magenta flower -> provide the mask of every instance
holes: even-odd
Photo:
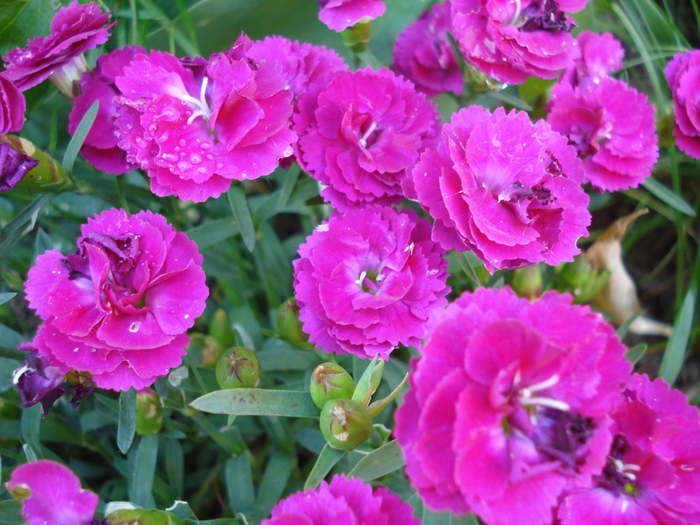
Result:
[[[278,165],[280,159],[290,155],[295,135],[290,128],[292,93],[287,87],[284,72],[274,63],[252,61],[246,54],[250,41],[243,34],[229,52],[215,54],[208,60],[180,60],[166,53],[153,51],[148,55],[140,55],[128,65],[116,79],[116,86],[124,94],[116,99],[123,107],[116,121],[119,147],[127,152],[127,160],[140,165],[151,179],[151,190],[158,196],[175,195],[184,200],[203,201],[211,197],[218,197],[230,187],[232,180],[254,179],[272,173]]]
[[[677,145],[684,152],[693,158],[700,159],[700,50],[693,50],[688,52],[677,54],[668,64],[665,70],[666,77],[673,96],[675,120],[676,126],[673,133],[676,138]]]
[[[366,19],[373,20],[382,15],[386,9],[383,0],[319,0],[319,19],[328,27],[336,32],[340,32]]]
[[[26,102],[24,96],[20,90],[2,73],[0,76],[0,135],[10,132],[18,132],[22,130],[25,120]]]
[[[560,82],[569,84],[573,87],[590,82],[597,83],[602,79],[607,77],[613,72],[621,69],[623,64],[624,50],[618,40],[608,33],[599,34],[586,31],[582,31],[577,38],[580,54],[571,65],[567,67],[560,77]]]
[[[435,105],[422,94],[416,92],[414,85],[385,69],[376,71],[366,68],[360,71],[339,73],[318,96],[314,93],[299,100],[299,113],[294,116],[295,129],[299,135],[297,158],[302,168],[328,187],[321,192],[322,196],[341,212],[370,203],[386,205],[398,204],[403,198],[402,182],[424,149],[436,146],[440,126]]]
[[[411,363],[410,388],[396,414],[395,435],[403,450],[407,465],[406,472],[427,507],[463,514],[471,509],[487,523],[530,525],[550,523],[559,494],[571,487],[585,486],[604,466],[611,441],[609,412],[629,374],[630,366],[624,358],[625,348],[599,314],[591,313],[588,307],[571,306],[571,297],[550,292],[532,303],[518,297],[509,289],[481,289],[463,295],[445,310],[435,311],[430,322],[430,332],[418,358]]]
[[[700,419],[697,408],[689,405],[687,397],[680,392],[671,389],[661,378],[651,382],[647,376],[635,374],[630,378],[619,402],[612,413],[613,424],[610,430],[614,436],[603,472],[595,477],[590,487],[576,490],[563,497],[557,515],[562,525],[585,523],[592,514],[603,525],[671,524],[688,525],[700,523],[700,439]]]
[[[106,42],[110,35],[109,31],[115,24],[109,24],[109,13],[103,13],[97,3],[82,4],[74,0],[66,7],[60,8],[51,23],[51,34],[47,37],[39,37],[29,40],[27,49],[17,48],[11,51],[3,58],[6,64],[4,75],[22,91],[26,90],[39,84],[54,74],[62,75],[61,69],[66,68],[66,77],[74,77],[76,72],[84,71],[87,65],[81,54]]]
[[[430,239],[430,223],[409,211],[398,212],[388,207],[370,206],[364,209],[351,210],[346,215],[334,214],[329,221],[320,225],[299,249],[300,259],[293,261],[295,272],[295,293],[300,309],[299,317],[310,341],[326,352],[353,353],[362,357],[379,356],[386,359],[390,351],[399,345],[416,345],[425,334],[425,322],[431,310],[447,303],[444,297],[449,290],[446,284],[447,273],[443,250]]]
[[[49,410],[53,405],[66,391],[63,387],[65,380],[65,375],[59,372],[58,367],[49,365],[49,359],[44,355],[40,355],[32,343],[23,343],[17,348],[28,352],[27,356],[21,366],[13,372],[13,382],[16,386],[20,395],[21,407],[26,408],[41,402],[43,415],[46,416]]]
[[[392,66],[395,72],[412,81],[418,90],[431,97],[447,92],[451,92],[458,96],[462,94],[464,81],[456,58],[448,40],[447,33],[451,26],[450,9],[449,1],[441,4],[436,4],[424,12],[418,20],[405,28],[397,38],[394,49]]]
[[[574,88],[568,83],[558,83],[553,87],[551,100],[547,104],[548,111],[547,122],[553,130],[567,137],[582,159],[585,173],[585,181],[600,191],[613,191],[637,187],[651,172],[658,157],[658,141],[655,128],[654,106],[648,102],[647,97],[620,81],[605,77],[596,82],[589,82]]]
[[[413,170],[413,179],[420,203],[435,219],[433,236],[445,249],[472,250],[492,273],[495,268],[516,268],[544,261],[552,265],[571,260],[578,251],[576,240],[586,235],[590,217],[587,210],[588,198],[582,189],[583,170],[575,151],[562,136],[556,133],[543,121],[533,124],[525,113],[514,111],[508,114],[500,107],[492,115],[481,106],[471,106],[453,115],[451,123],[444,126],[442,141],[436,150],[426,150]]]
[[[99,170],[114,174],[124,174],[138,168],[138,165],[126,161],[126,153],[118,147],[119,138],[116,131],[115,121],[122,106],[116,103],[116,97],[121,94],[115,84],[116,77],[122,75],[125,67],[138,55],[147,52],[143,48],[136,46],[129,46],[122,49],[115,50],[98,58],[95,69],[90,74],[84,73],[80,82],[81,94],[75,98],[75,104],[69,116],[68,132],[73,135],[85,114],[93,103],[98,99],[100,104],[97,116],[80,151],[81,155]]]
[[[11,494],[22,503],[21,514],[28,525],[91,525],[98,503],[98,496],[90,490],[81,489],[80,480],[69,468],[57,462],[49,460],[39,460],[20,465],[12,473],[10,479],[6,486]]]
[[[0,141],[0,191],[4,191],[12,189],[24,178],[29,171],[38,165],[39,161],[15,149],[8,142]]]
[[[91,373],[97,385],[105,389],[124,390],[148,386],[179,364],[189,341],[186,331],[203,311],[208,293],[200,255],[194,242],[168,224],[163,216],[144,211],[131,216],[118,209],[111,209],[91,219],[83,227],[76,254],[65,256],[55,250],[45,252],[30,271],[26,289],[29,304],[45,322],[39,329],[33,343],[64,374],[72,369]]]
[[[382,487],[374,489],[359,479],[336,475],[329,484],[323,480],[318,488],[295,493],[282,500],[273,507],[270,518],[262,521],[262,525],[300,525],[357,524],[407,525],[419,525],[420,521],[412,515],[412,508],[407,504],[402,502],[397,495]]]
[[[578,55],[577,43],[569,33],[575,24],[565,13],[584,9],[587,0],[517,0],[451,0],[453,33],[466,59],[486,75],[506,84],[521,84],[530,76],[547,79],[555,78],[559,70],[567,68]]]

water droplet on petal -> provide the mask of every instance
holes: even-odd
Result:
[[[128,332],[134,333],[138,332],[141,324],[140,322],[132,322],[128,329],[130,331]]]

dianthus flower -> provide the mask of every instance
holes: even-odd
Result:
[[[26,408],[41,402],[43,415],[46,416],[49,410],[53,405],[66,391],[63,387],[65,380],[65,375],[59,372],[58,367],[50,365],[48,357],[39,353],[32,343],[25,342],[18,346],[19,350],[27,351],[27,356],[21,366],[13,372],[13,381],[19,392],[21,403],[21,408]]]
[[[327,525],[331,523],[346,524],[418,525],[420,521],[412,515],[412,508],[407,504],[402,502],[397,495],[382,487],[374,489],[359,479],[336,475],[329,483],[322,481],[318,488],[295,493],[282,500],[273,507],[270,518],[262,521],[262,525]]]
[[[589,199],[582,189],[583,171],[575,150],[543,121],[532,123],[524,111],[507,113],[498,107],[492,115],[481,106],[471,106],[453,115],[451,123],[443,126],[443,139],[436,150],[426,150],[413,170],[413,179],[420,203],[435,220],[433,236],[445,249],[472,250],[492,273],[495,268],[517,268],[543,261],[554,266],[562,261],[571,261],[578,250],[576,240],[585,235],[591,218],[586,208]]]
[[[430,239],[430,223],[409,211],[398,212],[389,207],[369,206],[364,209],[351,210],[346,215],[336,214],[316,229],[299,250],[300,259],[294,261],[295,277],[294,286],[304,330],[309,336],[310,341],[326,352],[353,353],[362,357],[379,356],[386,359],[390,351],[400,344],[417,344],[425,334],[425,322],[431,310],[447,303],[444,297],[449,290],[446,284],[447,273],[443,250]]]
[[[455,37],[466,59],[486,75],[506,84],[521,84],[530,76],[546,79],[554,79],[560,70],[569,66],[578,54],[577,43],[570,33],[575,24],[564,12],[574,12],[584,8],[587,0],[516,0],[452,0],[452,24]]]
[[[422,151],[437,144],[440,126],[435,105],[422,94],[417,92],[412,84],[387,69],[376,71],[366,68],[358,71],[338,73],[322,93],[303,97],[299,100],[299,113],[294,116],[295,129],[299,135],[297,158],[302,168],[327,187],[320,194],[340,211],[371,203],[387,205],[396,204],[403,199],[402,183]]]
[[[649,176],[658,157],[658,142],[655,129],[654,106],[648,102],[647,97],[621,81],[607,77],[599,79],[598,83],[590,82],[575,88],[566,83],[555,84],[551,98],[547,105],[548,111],[547,122],[553,130],[565,136],[576,149],[583,162],[586,181],[600,191],[614,191],[636,187]]]
[[[661,378],[651,382],[646,375],[632,375],[622,394],[622,398],[611,414],[613,421],[611,431],[614,436],[603,472],[594,477],[591,488],[574,491],[562,498],[557,515],[562,525],[572,525],[586,522],[592,514],[600,524],[631,525],[647,525],[666,524],[689,525],[700,523],[700,435],[700,419],[697,408],[689,405],[687,397],[680,392],[671,389]]]
[[[328,27],[336,32],[340,32],[366,19],[374,20],[385,12],[386,8],[383,0],[319,0],[319,19]]]
[[[487,523],[530,525],[552,522],[552,510],[563,490],[585,485],[603,468],[611,442],[609,413],[631,369],[624,357],[625,348],[599,314],[591,313],[588,307],[571,306],[571,296],[549,292],[534,302],[519,298],[509,289],[481,289],[465,294],[445,310],[435,311],[430,321],[430,332],[418,358],[411,362],[410,388],[396,414],[395,434],[407,463],[406,473],[427,507],[463,514],[471,509]]]
[[[0,191],[5,191],[14,188],[27,174],[31,170],[38,165],[39,161],[15,149],[7,142],[0,140]]]
[[[81,155],[97,169],[112,174],[124,174],[138,168],[138,165],[126,161],[126,153],[118,147],[119,138],[116,132],[115,121],[122,106],[116,103],[116,97],[121,94],[115,84],[116,77],[122,75],[125,67],[139,54],[146,53],[146,49],[136,46],[128,46],[98,57],[95,69],[90,73],[83,73],[80,83],[81,93],[75,99],[75,104],[69,116],[68,132],[74,134],[82,119],[95,100],[99,100],[99,109],[95,120],[80,150]]]
[[[4,75],[23,91],[35,86],[55,74],[61,78],[55,79],[57,84],[70,84],[79,72],[87,70],[87,64],[82,56],[84,52],[106,42],[110,35],[109,31],[115,24],[109,24],[109,13],[103,13],[99,5],[95,3],[81,4],[74,0],[67,6],[59,9],[52,21],[50,35],[46,37],[37,37],[29,40],[27,49],[16,48],[3,57],[6,67]]]
[[[23,128],[25,119],[26,103],[24,96],[20,90],[2,73],[0,76],[0,135],[10,132],[19,132]]]
[[[111,209],[96,216],[83,225],[76,254],[65,256],[55,249],[38,256],[36,266],[30,270],[26,288],[28,302],[44,322],[32,344],[65,374],[72,369],[91,373],[98,387],[116,390],[141,389],[179,364],[189,341],[186,331],[203,311],[208,293],[200,255],[194,242],[168,224],[163,216],[146,211],[131,216],[119,209]]]
[[[39,460],[20,465],[11,474],[10,481],[6,483],[7,490],[22,503],[21,514],[28,525],[89,525],[93,523],[93,517],[98,504],[98,496],[90,490],[81,489],[80,480],[69,468],[57,462],[49,460]]]
[[[449,1],[441,4],[436,4],[424,12],[418,20],[405,28],[397,38],[393,53],[393,69],[399,74],[412,81],[418,90],[431,97],[447,92],[451,92],[458,96],[462,93],[464,83],[459,65],[450,44],[447,34],[451,23]]]
[[[218,197],[230,187],[232,180],[254,179],[271,173],[277,168],[280,159],[292,154],[295,135],[290,128],[292,97],[282,70],[274,63],[255,62],[245,54],[251,40],[242,35],[229,52],[213,54],[209,61],[193,60],[181,61],[168,53],[154,51],[147,55],[140,55],[127,66],[114,82],[123,95],[117,98],[118,103],[124,105],[116,121],[120,147],[127,152],[127,160],[139,164],[151,179],[151,190],[158,196],[175,195],[184,200],[203,201],[211,197]]]
[[[607,77],[613,72],[622,68],[623,63],[624,51],[620,42],[609,33],[598,34],[587,31],[582,31],[577,38],[580,55],[572,64],[565,69],[560,78],[560,82],[569,84],[575,87],[588,82],[598,83],[602,79]]]
[[[665,71],[667,81],[672,93],[676,126],[673,133],[676,138],[677,145],[684,152],[693,158],[700,159],[700,50],[694,50],[677,54],[668,64]]]

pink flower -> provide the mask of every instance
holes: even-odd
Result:
[[[141,389],[179,364],[189,341],[186,331],[203,311],[208,293],[200,255],[194,242],[168,224],[163,216],[146,211],[131,216],[119,209],[111,209],[96,216],[83,226],[76,254],[65,256],[53,249],[38,257],[36,265],[30,270],[26,288],[28,303],[45,322],[40,328],[33,345],[64,373],[73,369],[91,373],[99,387],[116,390]]]
[[[39,161],[15,149],[8,143],[4,141],[0,141],[0,191],[5,191],[13,188],[22,181],[29,171],[38,165]]]
[[[60,373],[58,367],[50,365],[47,357],[38,353],[33,344],[24,342],[17,348],[27,352],[27,356],[21,366],[13,371],[13,381],[19,392],[21,403],[21,408],[26,408],[41,402],[43,415],[46,416],[49,410],[53,405],[66,391],[63,387],[65,380],[65,375]]]
[[[513,111],[508,114],[500,107],[492,115],[481,106],[471,106],[453,115],[451,123],[444,126],[442,141],[436,150],[426,150],[413,170],[413,179],[420,203],[435,219],[433,236],[445,249],[472,250],[492,273],[495,268],[516,268],[544,261],[552,265],[571,260],[578,251],[576,240],[586,235],[590,217],[587,210],[588,198],[582,189],[583,170],[575,151],[562,136],[556,133],[543,121],[532,123],[524,112]]]
[[[138,165],[126,161],[126,153],[117,146],[119,138],[116,132],[115,122],[121,107],[115,100],[121,93],[115,85],[115,78],[123,74],[124,68],[139,54],[144,54],[146,50],[137,46],[129,46],[100,56],[97,60],[96,67],[91,73],[84,73],[80,82],[81,94],[75,98],[75,104],[69,116],[68,132],[74,134],[83,117],[95,100],[99,100],[99,110],[94,123],[90,130],[80,151],[81,155],[99,170],[114,174],[124,174],[138,168]]]
[[[560,70],[569,66],[578,55],[577,45],[570,33],[575,24],[565,13],[584,9],[587,0],[517,0],[451,0],[453,33],[466,59],[486,75],[504,83],[513,84],[523,83],[530,76],[546,79],[554,79]]]
[[[385,12],[386,8],[382,0],[319,0],[319,19],[328,27],[336,32],[340,32],[352,26],[366,18],[373,20],[380,16]]]
[[[565,70],[560,77],[560,82],[569,84],[573,87],[589,82],[597,83],[602,79],[608,77],[610,73],[621,69],[623,64],[624,50],[618,40],[608,33],[598,34],[587,31],[582,31],[577,38],[580,54]]]
[[[16,87],[14,83],[7,78],[3,72],[0,76],[0,135],[10,132],[18,132],[22,130],[25,120],[26,102],[22,92]]]
[[[337,475],[328,483],[323,480],[318,488],[295,493],[282,500],[273,507],[270,518],[262,521],[262,525],[300,525],[357,524],[407,525],[419,525],[420,521],[412,515],[412,508],[407,504],[400,501],[399,497],[382,487],[374,489],[359,479]]]
[[[431,97],[447,92],[451,92],[458,96],[462,94],[464,81],[456,58],[448,40],[447,33],[451,26],[450,11],[450,2],[436,4],[424,12],[418,20],[405,28],[397,38],[393,54],[393,69],[399,74],[412,81],[418,90]]]
[[[671,389],[661,378],[651,382],[646,375],[633,375],[628,382],[621,399],[612,412],[613,425],[610,430],[614,436],[603,472],[595,477],[590,487],[576,490],[563,497],[557,515],[562,525],[584,523],[592,515],[596,515],[596,521],[602,525],[646,525],[667,524],[688,525],[700,523],[700,435],[700,419],[697,408],[689,405],[687,397],[680,392]]]
[[[547,122],[553,130],[567,137],[583,161],[585,180],[600,191],[613,191],[637,187],[651,172],[658,157],[658,142],[655,129],[654,106],[648,102],[647,97],[620,81],[604,76],[597,82],[589,82],[574,88],[568,83],[555,83],[551,99],[547,105],[548,111]]]
[[[109,13],[103,13],[97,3],[90,3],[82,5],[75,0],[67,6],[59,9],[51,24],[51,34],[47,37],[39,37],[29,40],[27,49],[17,48],[11,51],[3,58],[6,64],[5,76],[10,80],[22,91],[34,87],[65,67],[69,69],[75,68],[83,70],[86,65],[82,56],[84,52],[106,42],[110,35],[109,31],[115,24],[109,24]]]
[[[39,460],[20,465],[12,473],[9,481],[6,485],[11,494],[22,501],[21,515],[29,525],[91,525],[98,503],[98,496],[90,490],[81,489],[80,480],[69,468],[57,462],[48,460]]]
[[[320,225],[299,249],[300,258],[294,261],[295,277],[294,288],[300,311],[299,317],[310,341],[326,352],[353,353],[362,357],[379,356],[386,359],[390,351],[399,345],[417,344],[425,334],[425,322],[431,310],[446,304],[444,297],[449,290],[445,283],[447,277],[444,251],[430,239],[430,223],[410,211],[399,212],[387,207],[369,206],[364,209],[351,210],[346,215],[334,214],[329,221]]]
[[[411,363],[410,388],[396,414],[395,435],[403,450],[407,465],[406,472],[427,507],[463,514],[471,509],[487,523],[530,525],[549,523],[559,495],[568,488],[586,485],[603,468],[611,441],[608,415],[631,368],[623,356],[625,348],[599,314],[591,313],[588,307],[572,306],[570,296],[549,292],[533,303],[520,299],[509,289],[481,289],[463,295],[445,310],[435,311],[430,322],[430,332],[419,357]]]
[[[385,69],[376,71],[366,68],[360,71],[339,73],[319,95],[312,93],[299,101],[299,113],[294,116],[295,129],[299,135],[297,158],[302,167],[327,187],[320,195],[341,211],[370,203],[386,205],[396,204],[403,199],[402,183],[422,151],[436,144],[439,131],[439,122],[435,105],[422,94],[416,92],[414,85]]]
[[[700,50],[694,50],[677,54],[668,64],[665,70],[665,75],[672,93],[674,105],[674,110],[676,127],[673,132],[679,148],[693,158],[700,159]]]
[[[127,160],[140,165],[151,179],[151,190],[158,196],[175,195],[184,200],[203,201],[211,197],[218,197],[230,187],[232,180],[254,179],[272,173],[279,164],[279,160],[291,154],[295,135],[290,128],[292,93],[286,86],[286,78],[276,63],[254,62],[245,53],[251,42],[243,34],[228,53],[213,54],[208,62],[201,60],[181,61],[168,53],[152,51],[150,55],[141,55],[131,62],[116,79],[116,86],[124,94],[116,99],[124,107],[116,120],[119,146],[127,152]]]

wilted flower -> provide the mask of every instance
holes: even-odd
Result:
[[[294,260],[295,278],[294,286],[304,331],[309,334],[309,339],[325,352],[353,353],[362,357],[380,356],[386,359],[390,351],[400,344],[417,344],[425,334],[425,322],[431,310],[446,303],[444,297],[449,290],[445,283],[447,277],[444,251],[430,239],[430,223],[409,211],[398,212],[389,207],[369,206],[365,209],[350,210],[346,215],[335,214],[315,231],[299,249],[300,259]]]
[[[22,502],[21,514],[28,525],[90,525],[93,521],[93,517],[98,504],[98,497],[94,492],[81,488],[79,478],[67,467],[57,462],[49,460],[39,460],[20,465],[11,473],[10,481],[5,484],[11,495]]]
[[[412,508],[407,504],[400,501],[399,497],[382,487],[374,489],[359,479],[337,475],[328,483],[322,480],[318,488],[295,493],[279,502],[273,507],[270,518],[263,520],[262,525],[290,525],[294,524],[317,525],[326,525],[331,523],[401,525],[419,525],[420,521],[412,516]]]
[[[67,6],[59,9],[51,23],[51,34],[47,37],[37,37],[29,40],[27,49],[17,48],[11,51],[3,58],[6,64],[5,76],[11,80],[22,92],[39,84],[54,74],[58,75],[57,84],[67,90],[66,94],[70,96],[70,85],[87,66],[82,53],[106,42],[110,35],[109,31],[115,24],[109,24],[109,13],[103,13],[98,3],[81,4],[75,0]]]
[[[232,180],[254,179],[271,173],[277,168],[280,159],[291,154],[295,134],[291,131],[292,93],[286,86],[287,79],[277,64],[250,60],[246,53],[251,41],[243,35],[227,53],[213,54],[208,62],[200,59],[181,61],[168,53],[153,51],[148,55],[140,55],[128,65],[116,79],[116,87],[124,94],[116,99],[118,103],[124,105],[116,121],[120,141],[118,145],[127,152],[127,160],[139,164],[151,179],[151,190],[158,196],[175,195],[184,200],[203,201],[211,197],[217,197],[230,188]]]
[[[83,73],[80,83],[81,93],[75,99],[75,104],[69,116],[68,132],[74,134],[85,114],[97,99],[99,103],[99,109],[95,120],[80,150],[81,155],[97,169],[112,174],[125,174],[139,167],[135,164],[126,161],[126,153],[118,147],[119,138],[116,132],[115,121],[122,106],[116,103],[116,97],[121,94],[115,84],[116,77],[122,74],[125,67],[138,55],[147,52],[143,48],[136,46],[128,46],[100,56],[97,60],[96,66],[91,73]]]
[[[576,490],[563,497],[557,513],[558,523],[570,525],[586,522],[591,515],[605,517],[604,523],[629,524],[669,524],[688,525],[700,523],[700,500],[697,493],[700,488],[700,422],[697,408],[688,404],[688,399],[680,391],[672,390],[661,378],[651,382],[646,375],[632,375],[622,394],[622,398],[611,414],[613,421],[611,431],[614,436],[603,472],[594,477],[591,487]]]
[[[488,76],[509,84],[521,84],[530,76],[546,79],[554,79],[560,70],[569,66],[578,55],[577,43],[569,33],[575,24],[565,13],[584,9],[587,0],[516,0],[452,0],[452,24],[455,37],[466,59]]]
[[[668,64],[665,70],[665,74],[673,97],[676,128],[674,130],[677,144],[680,149],[693,158],[700,159],[700,50],[693,50],[688,52],[677,54]]]
[[[24,96],[21,91],[17,88],[13,82],[7,79],[4,73],[0,74],[0,135],[9,132],[18,132],[23,128],[25,119],[26,103]]]
[[[26,408],[41,402],[44,417],[56,401],[66,392],[63,386],[66,376],[60,372],[58,367],[49,365],[49,359],[44,355],[39,354],[32,343],[23,343],[18,349],[28,352],[24,361],[20,367],[13,372],[13,382],[16,386],[20,395],[21,407]]]
[[[418,20],[405,28],[397,38],[394,49],[392,67],[399,74],[412,81],[418,90],[429,96],[434,96],[447,92],[451,92],[458,96],[462,93],[464,83],[459,65],[450,44],[447,33],[450,28],[450,2],[435,5],[424,12]]]
[[[386,69],[376,71],[366,68],[360,71],[339,73],[320,94],[313,93],[299,100],[299,113],[294,116],[294,126],[299,136],[297,158],[302,167],[327,187],[320,193],[324,198],[341,211],[369,203],[388,205],[399,203],[403,198],[402,182],[422,151],[436,144],[439,131],[439,122],[435,105],[422,94],[416,92],[412,84]]]
[[[575,151],[562,136],[556,133],[542,120],[533,124],[524,112],[507,113],[500,107],[492,115],[481,106],[471,106],[453,115],[451,123],[444,126],[442,140],[437,149],[425,151],[413,171],[413,179],[420,203],[435,219],[433,237],[446,249],[473,250],[491,272],[496,268],[516,268],[544,261],[552,265],[571,260],[578,251],[576,241],[587,233],[590,216],[586,208],[589,199],[582,189],[583,169]]]
[[[0,140],[0,191],[5,191],[14,188],[26,175],[31,170],[38,165],[39,161],[15,149],[7,142]]]
[[[118,390],[139,389],[152,384],[158,376],[163,376],[180,363],[189,340],[186,331],[203,311],[208,293],[200,255],[194,242],[168,224],[163,216],[146,211],[129,216],[123,210],[111,209],[88,220],[77,243],[77,253],[66,256],[53,249],[38,257],[36,266],[30,269],[26,288],[29,304],[44,321],[34,341],[36,348],[64,373],[73,369],[92,374],[97,385],[103,388]]]
[[[430,332],[418,358],[411,363],[410,388],[396,414],[395,435],[403,450],[407,465],[406,473],[428,508],[464,513],[471,509],[487,523],[531,525],[551,522],[553,508],[563,490],[586,485],[603,468],[611,442],[609,412],[629,374],[630,366],[624,358],[625,348],[599,314],[591,313],[588,307],[571,306],[571,296],[549,292],[533,302],[517,298],[511,290],[481,288],[463,295],[445,310],[436,310],[430,321]]]
[[[372,20],[382,15],[386,9],[383,0],[319,0],[319,18],[326,26],[335,31],[340,32],[348,28],[365,19]]]
[[[623,64],[624,50],[618,40],[608,33],[598,34],[583,30],[577,37],[580,55],[572,64],[565,69],[560,78],[560,82],[569,84],[575,87],[588,82],[598,83],[602,79],[608,77],[611,72],[621,69]]]
[[[654,106],[648,102],[647,97],[622,82],[605,76],[597,82],[590,82],[576,87],[560,82],[553,87],[551,100],[547,104],[548,111],[547,122],[553,130],[567,137],[582,159],[585,173],[585,181],[600,191],[613,191],[637,187],[650,174],[658,156],[658,142],[655,129]]]

